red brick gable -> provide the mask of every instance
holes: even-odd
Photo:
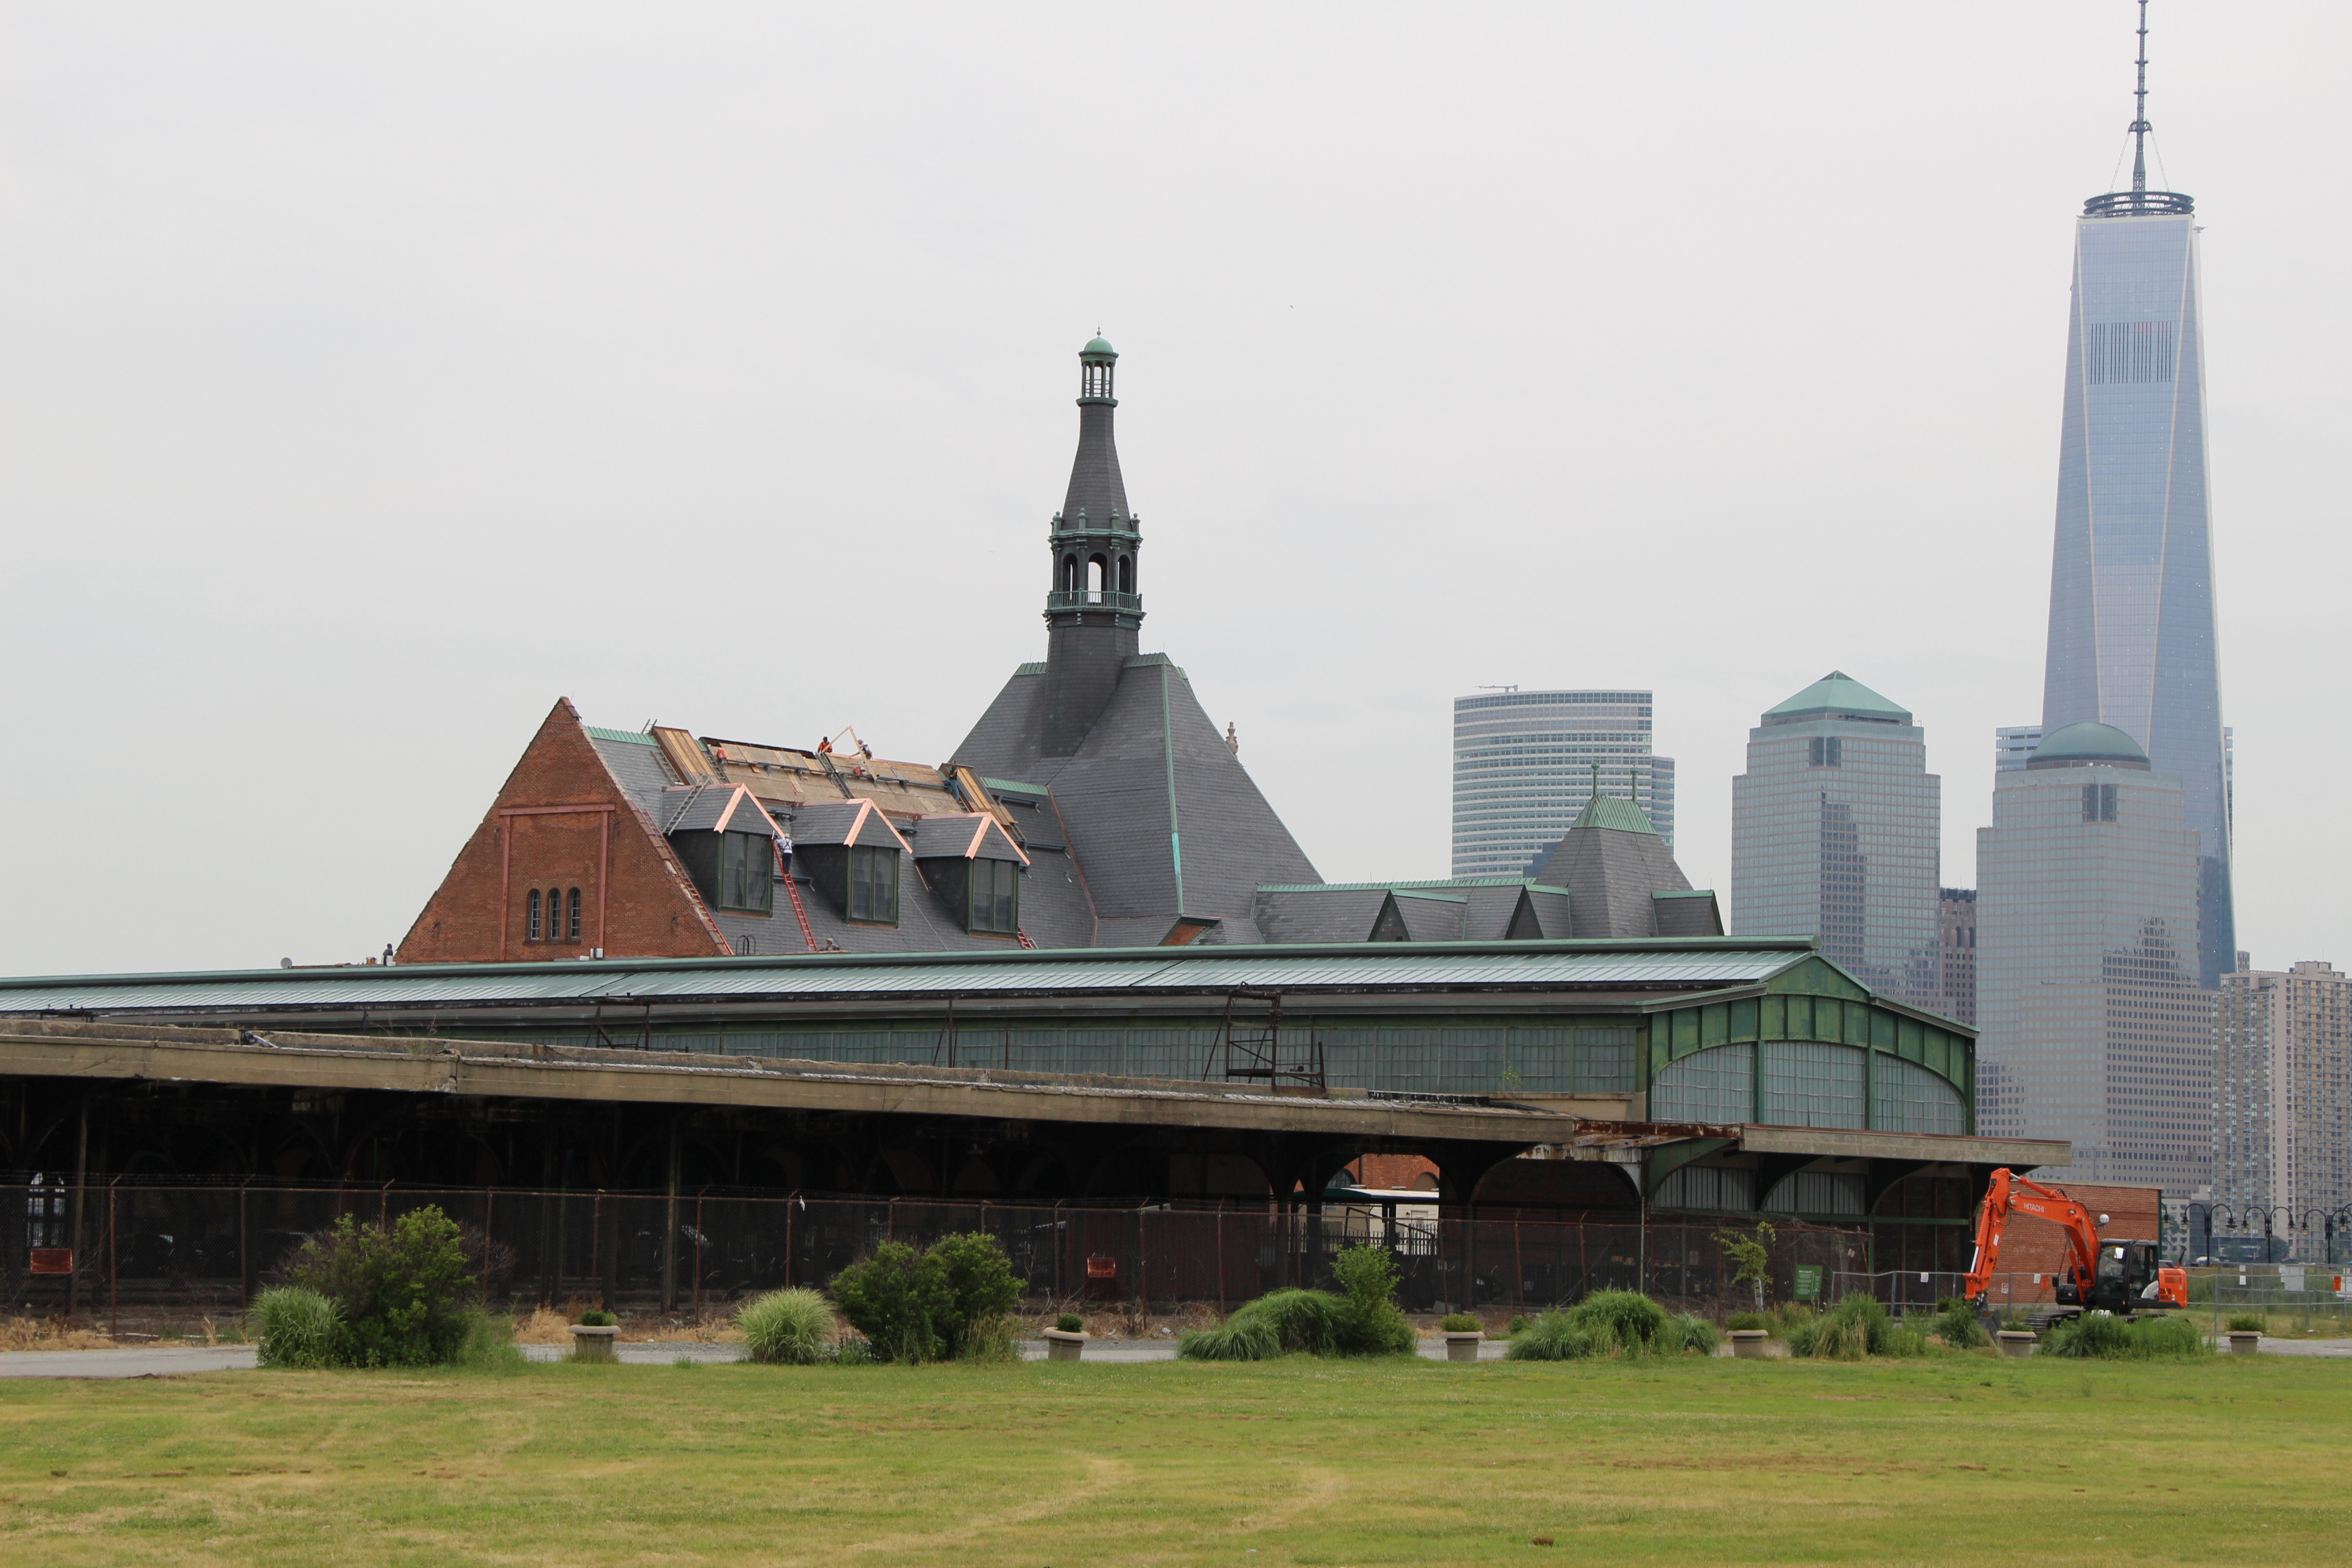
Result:
[[[570,700],[559,699],[501,788],[495,801],[397,950],[402,963],[542,960],[578,957],[600,948],[610,957],[692,957],[728,953],[729,946],[667,840],[613,778]],[[544,910],[539,941],[528,930],[531,891],[554,895],[561,915],[551,931]],[[576,941],[569,931],[569,896],[575,888],[581,894],[581,921]]]

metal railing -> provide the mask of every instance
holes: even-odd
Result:
[[[1140,595],[1134,594],[1106,590],[1081,589],[1049,591],[1047,610],[1058,610],[1096,607],[1131,612],[1140,611]]]

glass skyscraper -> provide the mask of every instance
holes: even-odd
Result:
[[[1931,1011],[1943,1011],[1940,952],[1940,778],[1925,771],[1924,734],[1908,711],[1839,670],[1765,712],[1749,736],[1746,773],[1734,778],[1731,934],[1819,936],[1824,953],[1879,993]]]
[[[1653,697],[1650,690],[1496,690],[1455,699],[1452,868],[1454,878],[1523,877],[1561,841],[1592,795],[1596,773],[1602,795],[1633,800],[1645,812],[1670,852],[1674,838],[1675,763],[1651,752]]]
[[[1989,1136],[2063,1139],[2073,1142],[2072,1167],[2047,1173],[2060,1178],[2158,1186],[2181,1198],[2209,1180],[2214,1058],[2212,1000],[2196,976],[2197,866],[2179,780],[2153,771],[2137,743],[2116,728],[2088,721],[2050,734],[2026,766],[1996,773],[1992,826],[1978,829],[1977,1007],[1980,1035],[1979,1126]]]
[[[2198,835],[2199,899],[2198,976],[2208,990],[2234,967],[2230,826],[2218,674],[2209,512],[2198,228],[2189,196],[2146,190],[2143,163],[2131,190],[2092,198],[2077,221],[2042,732],[2086,721],[2117,727],[2145,748],[2154,771],[2180,779],[2189,827]]]

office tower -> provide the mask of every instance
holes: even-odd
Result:
[[[1940,778],[1924,772],[1924,733],[1908,712],[1839,670],[1765,712],[1748,740],[1746,773],[1734,778],[1732,934],[1818,935],[1826,954],[1878,992],[1930,1010],[1939,1010],[1938,932]]]
[[[2004,772],[2024,767],[2042,737],[2042,728],[2038,725],[2002,727],[1996,729],[1996,772]]]
[[[1938,1011],[1948,1017],[1971,1025],[1976,1023],[1977,892],[1972,889],[1940,889],[1938,906]]]
[[[2146,751],[2155,773],[2179,779],[2199,871],[2198,976],[2209,990],[2231,968],[2234,948],[2230,841],[2210,542],[2198,226],[2190,196],[2146,187],[2146,14],[2142,7],[2132,188],[2089,198],[2077,220],[2042,717],[2043,732],[2090,721],[2121,729]]]
[[[2293,1235],[2296,1256],[2316,1256],[2322,1237],[2319,1217],[2352,1205],[2352,979],[2324,962],[2300,962],[2284,973],[2242,969],[2224,976],[2216,1006],[2217,1079],[2212,1141],[2214,1201],[2235,1212],[2286,1207],[2296,1216],[2311,1215],[2310,1235]],[[2286,1215],[2276,1215],[2274,1230],[2291,1230]]]
[[[1997,774],[1992,826],[1978,830],[1977,999],[1980,1061],[1990,1093],[1979,1098],[1979,1125],[1988,1134],[2070,1140],[2074,1147],[2069,1175],[2080,1180],[2158,1186],[2180,1197],[2208,1180],[2213,1052],[2210,1001],[2197,975],[2198,867],[2180,782],[2155,771],[2133,739],[2112,726],[2084,722],[2049,734],[2026,767]]]
[[[1596,770],[1601,795],[1631,799],[1641,807],[1670,852],[1674,837],[1675,761],[1651,752],[1653,701],[1650,690],[1526,690],[1506,688],[1455,699],[1452,876],[1461,878],[1524,876],[1560,842],[1593,795]]]

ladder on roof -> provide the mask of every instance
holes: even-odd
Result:
[[[781,845],[772,841],[772,848],[776,859],[778,871],[782,878],[791,905],[808,952],[813,952],[820,951],[798,889],[796,879],[792,874]]]
[[[1019,945],[1024,949],[1035,950],[1036,944],[1025,934],[1025,930],[1016,926],[1016,938]]]

